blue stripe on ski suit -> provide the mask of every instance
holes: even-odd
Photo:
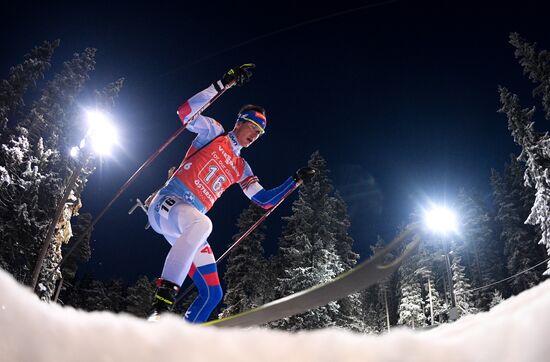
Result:
[[[252,196],[251,200],[263,208],[267,209],[270,208],[279,202],[290,189],[295,186],[295,182],[292,177],[289,177],[283,184],[275,188],[269,190],[263,189],[258,192]]]

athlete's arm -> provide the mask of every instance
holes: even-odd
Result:
[[[199,148],[203,146],[211,140],[224,132],[223,126],[212,118],[204,116],[199,113],[193,119],[193,116],[211,100],[223,89],[223,85],[221,81],[217,81],[204,90],[198,93],[186,101],[178,108],[177,113],[183,124],[186,125],[186,129],[194,133],[197,133],[197,136],[193,142],[194,147]]]
[[[264,189],[260,184],[257,177],[253,175],[250,167],[247,162],[245,166],[245,170],[243,179],[239,183],[243,191],[248,198],[255,203],[265,209],[269,209],[280,201],[289,190],[296,185],[293,177],[290,177],[279,186],[268,190]]]

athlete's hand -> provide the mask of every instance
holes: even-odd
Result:
[[[248,63],[234,68],[230,69],[227,73],[223,75],[222,80],[223,85],[226,86],[231,83],[235,81],[235,84],[239,86],[249,81],[252,76],[251,70],[256,67],[253,63]]]
[[[295,182],[301,181],[304,183],[309,183],[316,173],[316,169],[309,167],[302,167],[294,174],[293,178]]]

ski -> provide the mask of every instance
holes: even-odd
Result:
[[[328,282],[271,302],[259,307],[225,318],[204,323],[203,325],[225,327],[245,327],[256,326],[304,312],[310,309],[328,304],[329,302],[341,299],[355,292],[363,290],[381,281],[393,273],[405,259],[411,255],[420,242],[420,235],[415,235],[399,257],[390,262],[385,263],[385,257],[405,242],[418,228],[418,224],[412,224],[383,249],[376,253],[372,257],[345,273]]]

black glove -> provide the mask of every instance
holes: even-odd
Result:
[[[222,80],[223,85],[226,86],[232,82],[239,86],[249,81],[252,75],[251,69],[255,68],[255,65],[251,63],[247,63],[235,68],[230,69],[227,73],[223,75]]]
[[[293,178],[295,182],[297,182],[301,180],[303,183],[308,183],[313,177],[316,173],[316,169],[309,167],[302,167],[294,174]]]

